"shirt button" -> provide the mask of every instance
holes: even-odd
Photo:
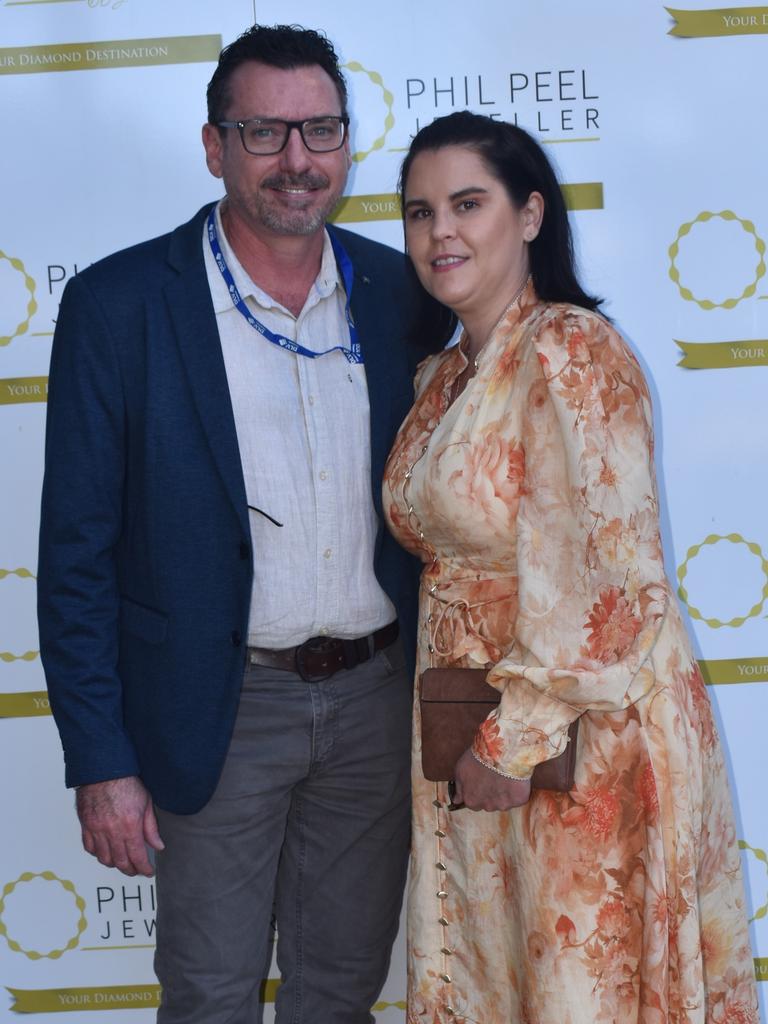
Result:
[[[323,627],[319,629],[319,635],[327,636],[329,631],[327,627]]]
[[[323,557],[326,559],[330,559],[332,555],[332,551],[329,547],[323,552]]]
[[[230,637],[232,646],[237,647],[241,646],[242,642],[242,638],[240,632],[237,630],[233,630]]]
[[[319,473],[319,479],[323,481],[327,479],[328,475],[327,471],[323,470],[322,469]]]
[[[310,406],[314,405],[315,401],[314,396],[310,395],[308,398],[308,403]]]

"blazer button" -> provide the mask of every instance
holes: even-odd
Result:
[[[233,630],[231,634],[231,642],[233,647],[237,647],[241,646],[242,642],[242,638],[240,632],[237,630]]]
[[[247,560],[250,555],[250,548],[248,544],[243,541],[239,546],[239,555],[241,560]]]

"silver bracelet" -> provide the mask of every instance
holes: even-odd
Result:
[[[511,781],[530,782],[530,776],[526,777],[517,777],[506,773],[494,766],[488,764],[481,759],[473,749],[470,750],[473,757],[479,764],[498,775]]]

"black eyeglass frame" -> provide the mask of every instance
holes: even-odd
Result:
[[[347,138],[350,119],[348,115],[325,115],[301,120],[289,120],[274,118],[255,117],[237,121],[220,121],[215,123],[218,128],[237,128],[244,149],[249,155],[266,156],[278,155],[287,146],[291,132],[294,128],[298,131],[304,145],[309,152],[318,153],[328,153],[338,151],[344,144]],[[244,132],[247,124],[262,123],[268,125],[280,124],[286,126],[286,134],[282,145],[276,150],[254,152],[246,146]],[[324,149],[315,149],[308,143],[304,133],[305,127],[322,121],[334,121],[343,127],[340,140],[336,146]]]

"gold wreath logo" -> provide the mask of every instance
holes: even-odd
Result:
[[[25,956],[30,960],[49,959],[58,959],[66,952],[77,947],[80,937],[87,927],[87,921],[85,917],[86,902],[76,891],[73,882],[59,878],[51,870],[38,873],[24,872],[18,879],[5,885],[0,896],[0,936],[4,937],[10,949]],[[77,913],[77,920],[75,933],[66,943],[63,948],[56,948],[43,952],[24,948],[8,934],[3,918],[7,897],[11,895],[20,884],[29,882],[35,879],[40,879],[60,886],[68,893],[72,895]]]
[[[0,260],[7,260],[12,268],[23,276],[28,295],[26,310],[26,316],[16,326],[12,334],[6,336],[0,335],[0,347],[8,345],[14,338],[27,332],[32,317],[39,307],[35,298],[36,282],[27,272],[21,260],[10,256],[0,249]]]
[[[733,533],[726,535],[709,535],[700,543],[689,548],[684,561],[676,571],[679,583],[678,594],[687,608],[691,618],[700,620],[712,628],[731,627],[740,627],[750,618],[760,615],[768,595],[768,562],[758,544],[747,540],[737,533]],[[723,541],[732,543],[745,545],[749,552],[758,558],[766,581],[762,589],[760,600],[744,615],[736,616],[726,621],[715,618],[706,618],[700,610],[689,602],[689,596],[684,584],[690,561],[706,546],[715,545]]]
[[[733,211],[726,210],[716,213],[705,211],[699,213],[692,221],[682,224],[674,241],[668,251],[670,262],[669,276],[677,286],[683,300],[694,302],[705,310],[720,308],[731,309],[744,299],[754,295],[759,281],[766,271],[765,257],[766,245],[757,233],[753,222],[738,217]],[[682,238],[688,235],[695,224],[703,224],[716,218],[725,221],[734,221],[740,224],[745,233],[753,238],[758,258],[754,273],[754,277],[744,288],[739,297],[730,297],[721,302],[695,296],[690,288],[681,283],[676,260],[679,254],[679,243]]]
[[[8,663],[20,660],[25,661],[31,661],[39,656],[39,651],[34,650],[30,650],[18,655],[11,652],[0,650],[0,659],[4,662]],[[8,569],[0,568],[0,581],[12,575],[25,579],[35,580],[36,577],[26,568]]]
[[[761,849],[750,846],[746,841],[739,839],[738,844],[739,849],[748,851],[760,862],[766,870],[766,874],[768,874],[768,855]],[[765,918],[768,913],[768,892],[767,890],[765,902],[761,906],[757,908],[752,917],[749,918],[749,924],[759,919]]]
[[[342,66],[351,72],[365,74],[374,85],[381,90],[386,109],[386,113],[383,124],[383,133],[376,138],[368,150],[358,151],[352,154],[352,161],[360,163],[375,151],[382,149],[389,133],[395,123],[393,112],[394,97],[392,93],[385,85],[379,72],[369,70],[357,61],[352,61]]]

